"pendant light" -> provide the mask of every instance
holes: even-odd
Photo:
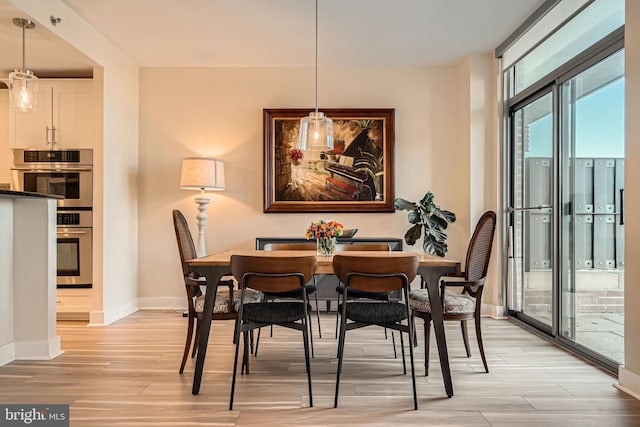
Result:
[[[27,19],[19,18],[13,18],[14,25],[22,28],[22,68],[14,70],[9,76],[10,105],[15,108],[23,112],[30,112],[36,110],[37,102],[37,78],[30,70],[26,69],[25,62],[25,30],[35,28],[35,23]]]
[[[306,158],[310,160],[315,159],[319,159],[320,152],[333,149],[333,121],[322,113],[318,111],[318,0],[315,0],[315,111],[311,112],[307,117],[302,118],[300,122],[299,143],[298,148],[309,153]]]

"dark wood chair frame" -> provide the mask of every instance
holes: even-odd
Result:
[[[343,362],[346,331],[374,325],[398,331],[402,337],[402,333],[407,333],[411,344],[415,333],[408,302],[409,285],[417,274],[419,263],[418,257],[408,255],[404,257],[372,259],[371,257],[345,256],[336,255],[333,260],[335,274],[344,286],[344,296],[343,303],[337,307],[342,311],[338,347],[338,362],[334,403],[334,409],[338,404],[339,388]],[[358,321],[347,322],[347,305],[358,303],[358,301],[349,299],[349,289],[360,291],[379,293],[380,292],[390,292],[402,289],[405,303],[397,303],[405,306],[407,325],[397,322],[374,321],[370,322]],[[409,348],[413,391],[414,409],[418,409],[415,373],[413,345],[409,344]],[[371,301],[360,304],[379,304],[391,308],[393,303],[382,301]],[[406,376],[406,367],[404,361],[404,347],[402,344],[403,354],[403,371]]]
[[[465,270],[457,274],[451,274],[442,277],[457,277],[463,279],[455,281],[440,280],[440,292],[441,302],[444,310],[444,303],[445,291],[447,287],[462,287],[462,293],[475,298],[475,309],[473,313],[443,313],[444,321],[460,321],[462,334],[467,357],[471,357],[467,327],[467,320],[474,320],[478,345],[485,372],[489,372],[483,345],[481,327],[481,301],[489,264],[497,218],[495,212],[487,211],[479,219],[468,247],[465,264]],[[415,323],[415,317],[423,318],[424,323],[425,347],[425,376],[428,376],[429,362],[431,314],[412,309],[412,323]],[[490,227],[486,236],[486,227]]]
[[[316,243],[274,243],[266,245],[264,250],[270,251],[293,250],[316,250]],[[322,338],[321,327],[319,303],[318,302],[318,294],[316,277],[314,274],[313,279],[313,286],[306,285],[307,293],[309,295],[311,289],[315,289],[312,293],[315,299],[317,324],[318,324],[318,334],[320,339]],[[311,318],[311,313],[309,313],[309,337],[310,341],[312,358],[315,357],[312,328],[310,320]],[[259,329],[256,340],[254,355],[257,356],[260,339],[261,329]],[[265,295],[265,300],[274,300],[280,298],[277,294],[270,293]],[[271,325],[270,330],[270,336],[273,337],[273,329]],[[301,298],[301,293],[294,297],[295,298]]]
[[[202,313],[196,312],[194,302],[195,298],[202,295],[201,285],[206,287],[207,283],[205,279],[189,271],[187,261],[198,257],[197,256],[194,242],[184,215],[178,210],[173,210],[172,214],[183,274],[187,300],[187,335],[181,363],[179,373],[183,373],[188,357],[192,342],[194,343],[191,355],[192,359],[196,355],[202,317]],[[235,283],[229,275],[219,281],[219,286],[227,286],[229,294],[229,305],[226,313],[214,313],[212,319],[215,320],[237,320],[238,314],[235,309],[233,296]],[[193,337],[195,329],[195,338]]]
[[[370,243],[372,244],[346,245],[339,245],[336,251],[337,253],[341,252],[360,251],[390,251],[390,245],[383,243]],[[362,292],[355,294],[358,296],[352,296],[349,298],[366,298],[387,301],[389,301],[389,294],[375,294],[367,295]],[[339,281],[336,290],[338,295],[337,300],[337,305],[340,305],[340,298],[344,292],[344,290]],[[339,310],[336,310],[336,319],[335,338],[338,339],[339,325]],[[395,340],[392,332],[392,338],[394,350],[394,357],[397,357],[395,346]],[[385,330],[385,339],[387,338],[386,329]]]
[[[231,260],[232,271],[239,283],[241,294],[238,320],[235,326],[234,334],[235,350],[233,376],[230,397],[229,411],[233,409],[240,341],[239,337],[242,332],[244,344],[244,359],[248,358],[249,339],[248,333],[254,330],[274,324],[269,321],[246,320],[244,314],[245,307],[244,294],[246,289],[250,288],[263,292],[285,292],[301,288],[303,315],[296,321],[274,323],[280,326],[298,330],[302,332],[308,383],[310,407],[313,407],[312,387],[310,365],[308,312],[309,304],[305,285],[310,281],[313,276],[317,262],[315,256],[271,258],[267,261],[262,257],[232,255]],[[279,304],[285,304],[288,302],[261,302],[277,310]]]

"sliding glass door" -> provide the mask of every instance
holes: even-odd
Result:
[[[516,317],[611,368],[623,361],[624,239],[624,77],[623,50],[613,51],[578,66],[573,72],[560,75],[546,87],[510,106],[510,179],[508,227],[509,239],[509,313]]]
[[[562,205],[566,207],[562,212],[562,261],[563,267],[561,302],[562,312],[560,330],[562,336],[619,363],[623,363],[624,244],[624,58],[623,51],[619,51],[561,84],[561,128],[563,155]]]
[[[553,310],[553,196],[555,186],[553,168],[555,161],[553,113],[553,92],[547,91],[514,108],[511,115],[513,150],[512,164],[513,184],[511,212],[512,222],[509,232],[511,240],[511,264],[513,276],[513,308],[530,319],[542,324],[547,329],[552,326]]]

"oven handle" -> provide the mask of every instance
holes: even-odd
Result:
[[[93,168],[85,167],[65,167],[63,168],[40,168],[36,169],[30,168],[11,168],[11,170],[19,171],[38,172],[52,172],[83,171],[91,172]]]
[[[62,235],[82,234],[86,234],[89,232],[85,231],[66,231],[64,232],[58,231],[57,234]]]

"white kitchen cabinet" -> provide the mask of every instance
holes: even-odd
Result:
[[[25,113],[10,107],[10,143],[12,148],[70,148],[93,147],[96,140],[95,111],[93,95],[93,81],[89,79],[71,79],[67,80],[40,80],[38,86],[38,102],[37,111]]]
[[[56,304],[57,320],[79,320],[88,321],[91,304],[91,289],[83,289],[59,288],[56,293]]]

